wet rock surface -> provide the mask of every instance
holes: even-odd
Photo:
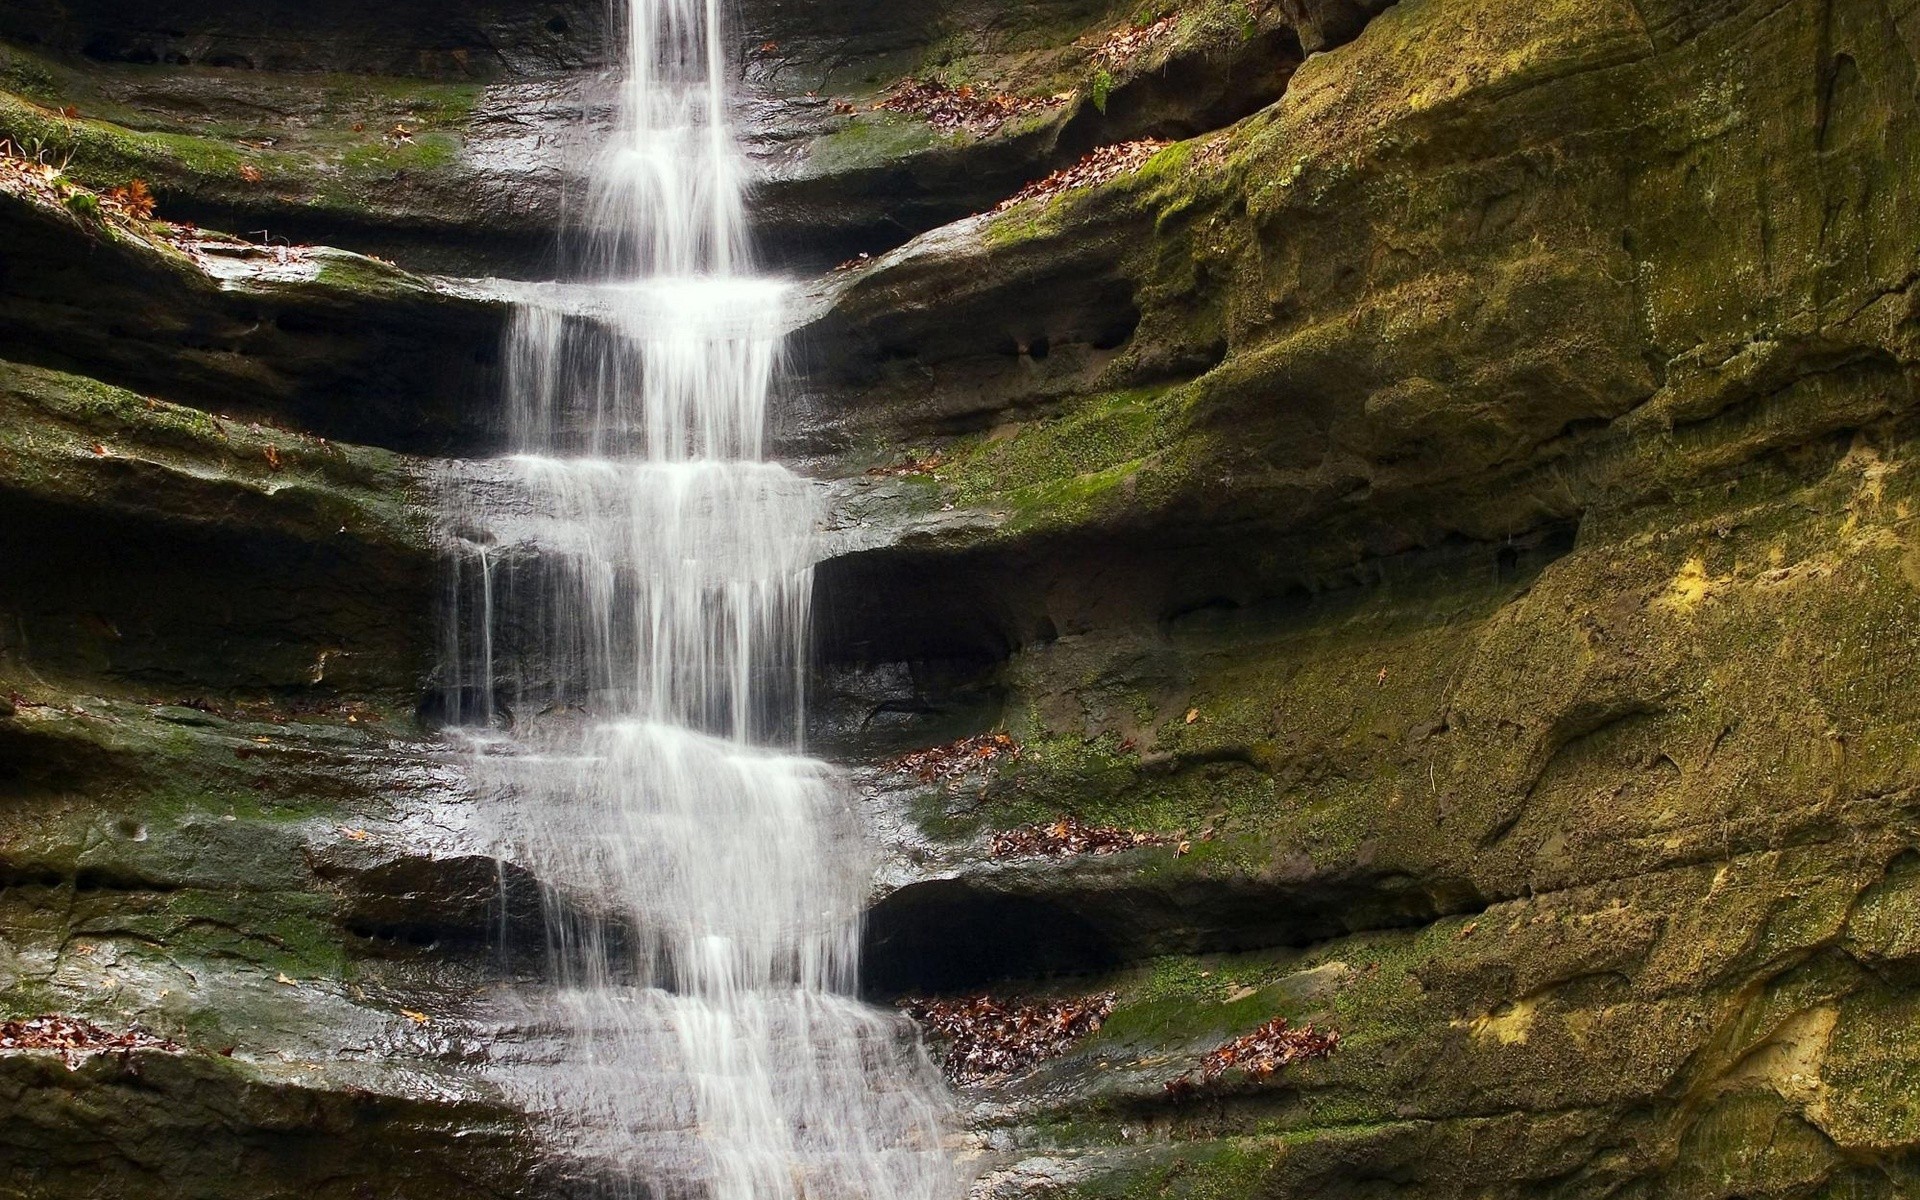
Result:
[[[1080,6],[748,6],[742,37],[768,251],[825,268],[811,290],[779,442],[826,483],[815,742],[851,765],[864,813],[888,845],[869,916],[866,984],[873,995],[1115,996],[1111,1016],[1054,1058],[966,1085],[967,1145],[982,1196],[1878,1196],[1911,1191],[1920,1138],[1910,1110],[1920,844],[1909,706],[1920,586],[1913,541],[1915,104],[1911,23],[1867,3],[1286,2],[1247,11],[1194,5],[1099,84],[1099,47],[1169,16]],[[0,203],[0,846],[0,1010],[146,1028],[183,1046],[63,1062],[52,1052],[0,1052],[0,1193],[28,1196],[569,1194],[581,1181],[545,1152],[523,1088],[548,1051],[537,1018],[499,1008],[490,987],[540,966],[496,957],[501,923],[537,942],[539,880],[494,859],[460,771],[415,715],[429,689],[438,572],[426,496],[441,456],[485,447],[502,295],[333,250],[201,249],[9,194]],[[349,4],[10,7],[5,136],[59,139],[82,186],[154,181],[164,216],[337,239],[423,269],[538,271],[580,119],[594,120],[599,8],[448,4],[365,10]],[[875,105],[904,76],[1065,99],[1022,121],[953,135]],[[1194,1097],[1167,1086],[1276,1017],[1341,1033],[1336,1051]],[[1097,144],[1142,135],[1176,144],[1111,183],[970,217]],[[1069,818],[1162,841],[1100,857],[995,854],[993,834]],[[989,770],[927,782],[888,763],[991,730],[1021,746]]]
[[[1177,146],[1115,184],[945,228],[843,276],[809,331],[816,392],[794,427],[855,468],[892,463],[951,535],[904,534],[823,568],[826,651],[844,664],[831,732],[874,747],[1004,728],[1024,745],[1018,761],[957,789],[878,781],[871,801],[907,813],[870,944],[874,990],[1116,991],[1111,1020],[1068,1056],[971,1090],[989,1194],[1325,1196],[1380,1179],[1416,1195],[1899,1193],[1912,1151],[1863,1079],[1904,1077],[1882,1051],[1911,983],[1848,930],[1904,886],[1913,838],[1898,693],[1916,598],[1900,516],[1913,428],[1912,257],[1888,248],[1913,183],[1879,164],[1916,133],[1905,50],[1848,6],[1724,6],[1712,16],[1583,3],[1512,16],[1488,6],[1407,2],[1378,15],[1351,45],[1306,62],[1281,102],[1219,136]],[[1210,1050],[1279,1016],[1341,1031],[1338,1051],[1201,1102],[1166,1090]],[[991,833],[1066,817],[1190,842],[1064,863],[994,858]],[[1699,98],[1732,70],[1739,95],[1709,120]],[[1850,126],[1823,78],[1879,115]],[[1098,314],[1126,314],[1126,335],[1101,337]]]
[[[0,192],[0,227],[8,232],[0,289],[7,301],[0,323],[0,352],[20,361],[71,371],[230,418],[274,421],[320,437],[419,451],[475,440],[485,422],[472,397],[494,380],[506,306],[447,291],[378,260],[326,248],[266,248],[188,231],[172,238],[142,235],[81,217],[32,196]]]

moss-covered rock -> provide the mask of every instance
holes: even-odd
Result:
[[[496,85],[385,76],[285,74],[186,67],[155,68],[49,58],[0,43],[0,135],[13,145],[61,165],[71,178],[103,191],[139,178],[152,190],[162,217],[266,234],[283,242],[328,241],[400,257],[417,268],[522,271],[550,254],[563,163],[553,161],[531,170],[511,161],[525,140],[563,140],[566,125],[559,117],[539,115],[568,84],[556,83]]]
[[[840,280],[813,331],[819,419],[803,430],[858,465],[889,444],[915,447],[928,505],[994,517],[883,543],[824,567],[830,653],[864,670],[866,708],[1006,729],[1025,749],[984,785],[939,792],[876,780],[917,823],[873,927],[877,988],[1004,986],[1119,991],[1109,1029],[1061,1060],[974,1092],[990,1191],[1133,1196],[1893,1195],[1910,1188],[1917,1150],[1900,1090],[1912,952],[1903,933],[1917,839],[1912,722],[1902,699],[1920,610],[1906,526],[1914,504],[1914,248],[1903,228],[1919,129],[1906,47],[1866,4],[1647,6],[1584,0],[1521,10],[1469,0],[1402,0],[1345,47],[1306,61],[1281,102],[1216,137],[1176,146],[1122,179],[941,231]],[[1340,1029],[1340,1050],[1259,1084],[1186,1098],[1163,1087],[1208,1049],[1277,1015]],[[987,833],[1064,814],[1190,841],[1077,862],[990,860]]]
[[[0,610],[7,614],[0,655],[15,671],[98,678],[187,696],[236,690],[395,699],[410,704],[426,668],[437,556],[429,540],[419,461],[272,426],[234,420],[46,369],[0,362],[0,540],[13,567],[0,582]]]
[[[826,432],[853,446],[966,432],[1055,419],[1076,443],[1107,435],[1089,417],[1131,388],[1176,386],[1158,418],[1129,436],[1140,455],[1058,473],[1059,525],[1163,523],[1196,540],[1222,524],[1269,526],[1274,556],[1316,566],[1436,544],[1450,537],[1498,539],[1709,464],[1723,471],[1768,444],[1857,425],[1901,406],[1910,386],[1909,250],[1894,233],[1911,180],[1879,168],[1916,134],[1912,104],[1895,100],[1903,60],[1854,16],[1792,7],[1757,28],[1776,75],[1752,80],[1724,49],[1758,19],[1741,8],[1685,42],[1657,43],[1626,6],[1572,5],[1526,16],[1428,3],[1390,8],[1352,45],[1306,64],[1281,102],[1217,138],[1173,149],[1109,186],[1027,204],[921,241],[847,280],[810,336],[821,386],[848,393]],[[1821,53],[1885,120],[1851,142],[1821,143],[1819,78],[1790,68]],[[960,499],[1043,509],[1033,483],[1016,471],[997,496],[977,481]],[[1698,208],[1704,201],[1772,223],[1753,238]],[[1816,195],[1856,216],[1822,233]],[[1820,165],[1792,183],[1773,177],[1787,162]],[[1757,243],[1779,262],[1761,272],[1747,257]],[[1005,451],[992,449],[981,471],[998,478]]]
[[[104,1052],[69,1068],[51,1051],[0,1052],[0,1102],[8,1116],[0,1142],[8,1196],[113,1195],[136,1183],[160,1195],[359,1194],[371,1186],[393,1194],[515,1193],[535,1171],[534,1134],[526,1106],[492,1077],[459,1065],[462,1045],[489,1021],[476,1000],[491,969],[488,936],[509,915],[495,865],[462,830],[463,795],[401,715],[361,701],[193,700],[193,705],[138,703],[121,696],[59,692],[6,663],[0,681],[15,696],[0,729],[0,1016],[79,1013],[112,1030],[139,1026],[176,1042],[178,1051]]]
[[[1138,138],[1186,137],[1219,128],[1271,102],[1283,92],[1302,55],[1301,17],[1280,6],[1197,0],[1165,5],[1060,4],[983,7],[982,12],[903,10],[892,19],[906,21],[898,49],[816,71],[807,42],[785,51],[777,40],[752,63],[749,77],[785,100],[783,115],[768,129],[750,131],[770,169],[757,192],[757,222],[770,242],[811,262],[888,249],[921,230],[992,207],[1024,185],[1070,164],[1096,147]],[[1009,119],[935,131],[922,118],[880,109],[879,104],[903,76],[984,95],[999,93],[1043,105]],[[1352,36],[1360,23],[1326,23],[1340,42]]]
[[[507,305],[442,289],[382,261],[331,249],[264,246],[121,216],[88,217],[9,176],[0,190],[0,353],[14,360],[69,371],[229,418],[289,425],[320,436],[408,450],[438,450],[481,436],[486,424],[474,403],[492,385]]]

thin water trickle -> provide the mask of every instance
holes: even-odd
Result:
[[[620,117],[596,161],[593,186],[572,238],[592,319],[537,300],[523,305],[508,336],[506,422],[513,453],[449,475],[448,529],[455,550],[444,666],[448,709],[474,752],[469,763],[493,818],[502,858],[540,880],[545,894],[547,991],[521,993],[529,1024],[545,1030],[546,1061],[515,1080],[551,1122],[585,1191],[722,1200],[940,1200],[959,1191],[940,1139],[946,1110],[938,1081],[902,1019],[856,1000],[860,916],[871,870],[841,775],[800,752],[815,520],[813,488],[761,455],[788,295],[780,282],[747,274],[742,160],[726,122],[726,62],[713,0],[627,0]]]

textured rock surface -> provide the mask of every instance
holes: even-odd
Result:
[[[1284,100],[1222,135],[1169,149],[1132,179],[940,231],[837,283],[811,333],[818,406],[794,418],[794,439],[859,463],[917,459],[918,509],[987,512],[829,565],[831,643],[853,663],[843,706],[912,729],[986,710],[1027,744],[991,784],[921,796],[906,883],[874,915],[875,986],[952,988],[1051,968],[1096,972],[1055,987],[1121,993],[1112,1023],[1079,1051],[1018,1080],[976,1088],[992,1188],[1135,1196],[1452,1195],[1879,1195],[1905,1192],[1916,1160],[1901,1084],[1910,981],[1877,913],[1904,903],[1914,850],[1912,730],[1903,702],[1920,604],[1911,538],[1915,314],[1915,98],[1911,32],[1874,5],[1498,5],[1407,0],[1298,72]],[[1212,1046],[1277,1014],[1342,1030],[1335,1056],[1217,1096],[1178,1099],[1162,1088]],[[983,831],[1066,815],[1191,839],[1192,845],[1069,863],[985,863]]]
[[[837,482],[821,596],[820,742],[858,764],[866,809],[894,843],[869,927],[869,984],[880,996],[932,989],[1117,993],[1107,1026],[1064,1056],[964,1092],[983,1193],[1147,1197],[1415,1196],[1878,1197],[1920,1186],[1913,1089],[1920,837],[1912,689],[1920,637],[1915,394],[1920,12],[1866,0],[1284,1],[1248,14],[1197,4],[1095,103],[1090,45],[1138,15],[1079,5],[748,7],[748,63],[766,229],[796,244],[893,251],[814,283],[782,445]],[[70,1010],[175,1036],[189,1053],[87,1064],[0,1054],[0,1159],[45,1164],[9,1195],[278,1194],[561,1192],[494,1069],[538,1039],[485,1008],[487,927],[503,916],[457,780],[412,723],[430,650],[433,573],[416,455],[480,445],[499,306],[347,254],[214,264],[1,197],[0,358],[0,451],[0,597],[0,1007]],[[564,7],[409,6],[274,56],[253,6],[189,5],[163,23],[103,5],[22,6],[54,92],[84,86],[90,144],[255,88],[308,117],[271,148],[237,125],[191,141],[73,165],[84,183],[136,168],[207,211],[301,219],[322,165],[350,183],[322,216],[370,248],[493,240],[473,261],[525,255],[565,171],[533,143],[591,106],[591,14]],[[1069,97],[1025,126],[948,138],[865,107],[904,74]],[[1341,1031],[1333,1056],[1194,1096],[1165,1089],[1213,1047],[1279,1016]],[[944,225],[1103,141],[1147,134],[1185,139],[1111,184]],[[993,859],[990,833],[1070,815],[1175,843],[1083,859]],[[900,777],[886,756],[1000,727],[1023,753],[951,788]],[[424,215],[457,190],[514,199],[503,208]],[[237,174],[241,160],[278,170],[264,198]],[[381,72],[379,88],[348,88],[314,70]],[[287,16],[345,29],[343,2]],[[207,1177],[199,1138],[241,1168]],[[517,875],[504,919],[531,919]]]
[[[18,6],[1,16],[0,136],[53,151],[79,179],[102,189],[138,176],[154,186],[167,216],[391,255],[417,269],[538,275],[552,270],[556,213],[565,189],[581,186],[587,128],[610,119],[600,67],[606,14],[599,5],[229,5],[189,0],[156,11],[104,4]],[[1189,137],[1250,113],[1281,94],[1303,51],[1343,43],[1363,24],[1366,6],[1345,0],[1294,7],[1223,1],[1142,9],[1072,0],[1009,7],[994,0],[797,6],[760,0],[739,13],[747,92],[737,117],[762,177],[754,209],[766,251],[809,268],[892,247],[925,229],[984,208],[1100,144],[1132,137]],[[1052,102],[1049,108],[1006,122],[939,130],[920,117],[876,109],[890,87],[908,77]],[[1166,12],[1152,39],[1124,56],[1102,55],[1103,41]]]

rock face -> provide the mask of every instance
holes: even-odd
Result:
[[[831,558],[821,566],[819,740],[851,763],[893,848],[869,923],[872,992],[1115,993],[1107,1024],[1062,1056],[964,1089],[983,1195],[1889,1197],[1920,1186],[1913,1024],[1920,1001],[1920,762],[1909,695],[1920,655],[1916,363],[1920,355],[1920,14],[1867,0],[1400,0],[1115,11],[973,2],[948,6],[748,6],[742,41],[766,232],[795,261],[873,256],[813,282],[780,440],[832,484]],[[188,1048],[64,1065],[0,1051],[0,1195],[105,1196],[131,1178],[166,1195],[561,1193],[523,1112],[477,1060],[531,1038],[484,1004],[491,923],[529,919],[526,879],[500,889],[464,832],[465,793],[415,719],[433,657],[429,458],[485,446],[499,303],[345,252],[183,249],[166,235],[16,187],[1,198],[0,531],[0,806],[0,1009],[141,1023]],[[597,9],[445,3],[352,19],[353,4],[306,5],[277,51],[259,7],[186,2],[137,20],[112,4],[10,9],[15,126],[68,140],[80,185],[165,179],[161,209],[298,222],[422,265],[527,263],[566,170],[487,112],[591,113]],[[1167,1085],[1275,1016],[1341,1033],[1331,1056],[1200,1088]],[[903,74],[1050,102],[1000,126],[943,130],[875,104]],[[330,115],[264,148],[243,129],[177,127],[191,103],[263,86]],[[1072,819],[1164,842],[1100,856],[995,856],[993,834]],[[1172,139],[1136,171],[989,213],[1003,197],[1102,144]],[[994,729],[1021,752],[928,784],[890,756]],[[316,69],[381,72],[381,122],[353,142]],[[164,95],[163,137],[126,142],[140,95]],[[303,218],[324,177],[350,183]],[[368,1146],[342,1168],[316,1146]]]
[[[1420,1195],[1893,1193],[1908,1188],[1914,1145],[1894,1089],[1911,980],[1865,930],[1904,894],[1914,848],[1904,691],[1917,601],[1906,520],[1916,342],[1911,171],[1916,134],[1911,36],[1867,5],[1499,5],[1403,0],[1343,48],[1307,61],[1280,102],[1219,135],[1172,147],[1127,180],[942,230],[841,281],[811,330],[816,402],[792,426],[799,445],[892,463],[911,446],[927,506],[980,507],[1000,519],[864,550],[827,568],[848,706],[867,714],[956,712],[988,702],[1027,749],[988,786],[926,797],[921,867],[874,914],[875,986],[956,988],[1048,969],[1106,973],[1055,986],[1120,994],[1102,1034],[1026,1078],[978,1086],[1000,1189],[1054,1186],[1121,1195],[1329,1195],[1381,1185]],[[1332,1057],[1198,1098],[1164,1089],[1203,1052],[1277,1014],[1343,1031]],[[1061,863],[984,861],[984,831],[1062,816],[1190,838],[1191,847]]]

